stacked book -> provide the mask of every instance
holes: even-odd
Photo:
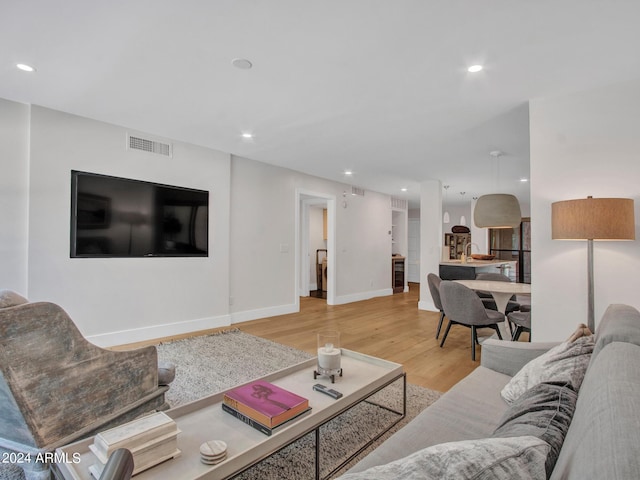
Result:
[[[265,434],[269,435],[273,434],[273,429],[298,416],[310,410],[308,399],[293,393],[266,381],[258,380],[231,390],[224,394],[222,405],[223,410]]]
[[[91,474],[98,480],[111,454],[119,448],[126,448],[132,452],[134,463],[133,475],[138,473],[166,460],[179,456],[181,452],[177,447],[177,436],[179,432],[175,421],[162,412],[158,412],[135,420],[117,427],[98,433],[94,438],[94,443],[88,446],[98,461],[89,467]]]

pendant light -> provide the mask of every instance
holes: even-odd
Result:
[[[450,223],[450,217],[449,212],[445,210],[443,216],[443,223],[447,224]],[[449,185],[444,185],[443,187],[445,190],[445,204],[447,201],[447,191],[449,187]]]
[[[466,226],[466,218],[464,214],[460,216],[460,225],[465,226]],[[462,199],[463,207],[464,205],[464,196],[466,192],[460,192]]]
[[[476,203],[474,211],[474,222],[477,227],[484,228],[518,228],[521,222],[521,211],[519,203],[516,197],[510,194],[501,194],[497,193],[480,196]],[[499,179],[499,157],[503,155],[502,151],[496,150],[489,153],[492,157],[496,158],[497,169],[496,178],[496,189],[498,189]]]

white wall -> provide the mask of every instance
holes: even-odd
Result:
[[[451,229],[453,226],[462,225],[460,222],[462,216],[464,215],[466,220],[466,225],[468,228],[472,224],[471,207],[471,203],[469,200],[469,203],[464,205],[457,205],[446,208],[450,215],[450,223],[446,224],[442,222],[443,235],[442,241],[444,242],[444,233],[451,233]],[[442,214],[440,220],[442,221]]]
[[[29,164],[28,160],[29,122],[29,106],[0,99],[0,177],[0,289],[9,289],[26,296],[28,292],[27,280],[28,198],[28,178]]]
[[[439,275],[439,266],[441,255],[443,242],[442,221],[442,198],[441,193],[442,189],[440,181],[426,181],[421,183],[421,203],[420,236],[421,248],[420,277],[424,280],[421,284],[420,297],[418,308],[423,310],[438,311],[434,304],[427,285],[426,278],[429,273],[435,273]]]
[[[374,192],[366,191],[364,197],[348,195],[344,198],[342,193],[350,190],[350,186],[306,175],[290,170],[239,157],[233,156],[231,170],[231,267],[230,277],[232,323],[297,311],[299,300],[297,296],[295,268],[296,220],[295,216],[296,188],[336,197],[337,201],[336,221],[336,270],[335,303],[342,303],[391,294],[391,244],[389,232],[391,228],[390,197]],[[343,198],[348,206],[343,209]]]
[[[586,197],[625,197],[634,199],[636,206],[636,238],[638,238],[638,202],[640,195],[640,137],[638,133],[638,117],[640,110],[640,80],[582,93],[531,101],[530,108],[531,150],[532,286],[532,326],[535,340],[562,340],[570,334],[578,323],[587,321],[587,246],[585,241],[551,241],[551,202]],[[638,273],[640,269],[640,246],[637,240],[633,242],[595,242],[594,249],[595,287],[595,312],[596,326],[609,303],[626,303],[640,309],[638,290]]]
[[[240,158],[210,149],[161,138],[173,144],[173,158],[125,149],[128,129],[44,108],[0,100],[0,160],[4,173],[1,177],[2,197],[1,288],[11,288],[36,301],[51,301],[64,307],[87,338],[100,345],[115,345],[227,325],[233,322],[296,311],[299,305],[296,281],[297,191],[319,192],[337,200],[335,261],[336,265],[334,304],[391,294],[391,212],[389,196],[367,191],[364,197],[342,196],[351,186]],[[80,170],[210,191],[209,258],[70,258],[70,170]]]
[[[472,253],[480,253],[489,254],[489,234],[488,236],[489,229],[476,226],[474,220],[473,222],[473,217],[477,200],[471,200],[471,219],[469,222],[471,236],[472,246]]]
[[[127,129],[39,107],[32,106],[31,115],[28,293],[30,300],[45,300],[60,304],[69,313],[84,335],[96,343],[106,345],[129,342],[229,324],[228,307],[230,158],[228,154],[173,141],[173,158],[125,149]],[[70,202],[70,173],[72,169],[200,189],[210,191],[209,258],[69,258]]]

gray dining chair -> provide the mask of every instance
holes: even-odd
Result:
[[[439,309],[440,315],[435,338],[438,339],[442,326],[445,315],[442,305],[439,290],[441,279],[438,275],[432,273],[428,273],[427,278],[428,285],[435,307]]]
[[[529,342],[531,342],[531,310],[524,312],[513,312],[508,315],[508,319],[515,327],[512,333],[512,341],[518,341],[519,337],[522,332],[529,332]]]
[[[499,273],[478,273],[476,276],[476,280],[511,282],[511,279],[506,275]],[[477,294],[485,305],[485,307],[494,310],[498,310],[495,301],[492,296],[491,293],[482,291],[477,291]],[[520,310],[521,306],[517,301],[517,298],[514,294],[509,301],[506,307],[505,313],[508,314],[512,312]]]
[[[451,326],[455,324],[471,328],[471,358],[475,362],[475,347],[478,342],[477,333],[477,328],[492,328],[497,332],[498,338],[502,339],[501,333],[498,324],[505,321],[505,316],[498,311],[485,308],[484,304],[475,292],[464,285],[451,281],[441,281],[439,292],[445,315],[450,319],[439,347],[443,347]]]

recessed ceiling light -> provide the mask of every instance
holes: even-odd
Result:
[[[401,188],[402,193],[403,192],[405,192],[409,189],[405,188]]]
[[[248,132],[245,132],[241,134],[242,137],[246,139],[251,139],[255,136],[253,134]]]
[[[468,67],[468,72],[472,73],[476,73],[481,71],[482,69],[483,71],[483,66],[478,64]]]
[[[524,182],[528,182],[528,178],[525,178],[523,177],[519,179],[521,180],[519,181]]]
[[[26,72],[34,72],[36,69],[32,66],[27,64],[19,63],[17,65],[16,63],[16,68]]]
[[[354,174],[353,173],[351,170],[345,170],[344,172],[344,176],[345,175],[349,176]]]
[[[241,69],[250,69],[252,68],[252,64],[249,60],[242,58],[234,58],[231,63],[235,67]]]

